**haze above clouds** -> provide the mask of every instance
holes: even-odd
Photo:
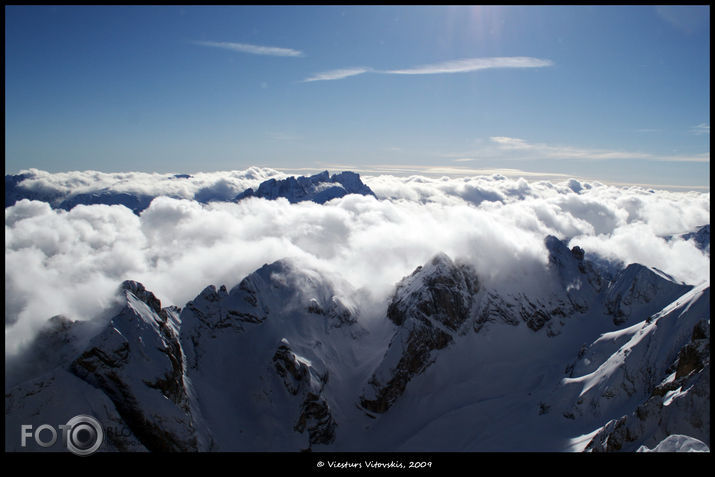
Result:
[[[348,283],[367,308],[379,311],[394,291],[395,284],[439,251],[474,264],[481,281],[493,285],[527,279],[548,263],[543,239],[549,233],[585,249],[587,257],[654,266],[691,285],[709,280],[709,255],[677,236],[710,222],[710,193],[661,191],[637,187],[622,188],[572,179],[552,182],[509,178],[500,174],[462,178],[378,175],[361,177],[379,198],[351,195],[320,205],[310,202],[291,204],[286,200],[247,199],[240,202],[212,202],[203,204],[191,199],[200,190],[224,190],[227,198],[270,177],[283,178],[287,174],[270,169],[251,168],[244,171],[198,174],[180,180],[167,175],[140,173],[109,174],[86,172],[55,174],[36,172],[32,187],[58,190],[73,184],[85,191],[104,189],[171,195],[158,197],[138,216],[124,206],[80,205],[69,211],[51,208],[48,203],[24,200],[5,210],[6,251],[6,351],[12,353],[52,315],[63,314],[72,319],[91,319],[111,304],[118,285],[125,279],[139,280],[162,300],[162,305],[183,306],[209,284],[232,286],[260,266],[287,257]]]

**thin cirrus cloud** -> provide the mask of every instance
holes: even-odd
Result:
[[[534,68],[552,66],[553,62],[549,60],[527,57],[492,57],[490,58],[469,58],[419,66],[413,68],[392,70],[385,71],[385,73],[391,74],[412,75],[437,74],[445,74],[469,72],[486,69],[505,68]]]
[[[453,74],[470,72],[487,69],[506,68],[537,68],[554,65],[551,60],[527,57],[489,57],[485,58],[470,58],[423,65],[404,69],[378,70],[362,67],[339,69],[316,74],[303,81],[336,80],[368,72],[372,72],[384,74],[403,75]]]
[[[329,80],[336,80],[358,75],[371,71],[371,69],[366,67],[356,67],[352,68],[337,69],[324,72],[318,73],[306,79],[302,82],[324,81]]]
[[[563,159],[583,159],[598,160],[621,159],[637,159],[655,161],[682,162],[691,162],[710,163],[710,153],[686,155],[658,155],[640,152],[598,149],[592,149],[569,146],[552,145],[541,143],[531,143],[519,138],[500,136],[494,136],[489,139],[501,150],[506,151],[524,153],[529,157],[538,158]]]
[[[303,82],[328,81],[337,80],[359,75],[370,72],[398,75],[418,75],[463,73],[486,69],[507,68],[537,68],[554,65],[551,60],[528,57],[488,57],[484,58],[468,58],[424,65],[404,69],[376,70],[370,67],[350,67],[331,70],[317,73],[303,80]],[[258,45],[243,43],[207,41],[195,41],[194,44],[210,47],[225,49],[237,52],[258,55],[289,57],[301,57],[305,55],[302,51],[288,48]]]
[[[701,123],[691,128],[690,132],[692,133],[690,134],[701,135],[710,134],[710,127],[709,123]]]
[[[203,46],[225,49],[237,52],[259,55],[289,57],[301,57],[305,55],[302,51],[289,48],[257,45],[243,43],[227,42],[203,41],[196,41],[195,44]]]

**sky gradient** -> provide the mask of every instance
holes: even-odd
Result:
[[[709,191],[710,151],[710,6],[448,7],[426,6],[210,6],[6,6],[5,89],[6,174],[32,168],[55,172],[75,170],[173,172],[237,170],[256,165],[286,170],[348,169],[370,173],[474,175],[482,171],[519,169],[526,178],[552,175]]]

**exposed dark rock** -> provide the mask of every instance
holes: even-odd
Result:
[[[337,424],[326,399],[321,393],[328,379],[328,374],[319,374],[314,369],[312,373],[309,365],[299,359],[290,348],[289,344],[284,339],[279,346],[272,360],[277,373],[281,377],[286,390],[292,395],[302,399],[299,416],[293,429],[300,433],[307,432],[310,446],[317,444],[328,444],[334,441]]]
[[[409,381],[429,367],[435,359],[434,352],[448,346],[453,340],[452,333],[457,332],[470,316],[474,295],[479,289],[479,282],[473,270],[465,265],[456,265],[445,254],[439,254],[433,258],[427,266],[418,268],[398,285],[397,290],[387,310],[387,318],[400,327],[390,344],[391,349],[387,351],[400,355],[393,370],[388,370],[389,376],[383,383],[375,373],[370,381],[373,397],[361,396],[360,403],[364,409],[377,413],[384,413],[404,391]]]
[[[184,381],[183,356],[171,315],[175,310],[161,308],[160,301],[140,283],[128,281],[123,283],[121,289],[127,295],[127,304],[103,332],[93,338],[86,350],[70,364],[70,372],[103,391],[112,400],[125,423],[146,448],[153,451],[194,451],[199,449]],[[130,296],[147,306],[149,313],[139,309],[140,305],[131,301]]]
[[[331,413],[329,406],[323,397],[313,393],[308,393],[301,407],[300,415],[297,422],[294,427],[297,432],[304,433],[307,429],[309,436],[309,442],[311,445],[318,444],[331,444],[335,439],[335,434],[337,425]]]
[[[304,363],[300,362],[293,353],[287,344],[281,344],[277,350],[273,357],[273,362],[277,373],[281,377],[287,390],[293,395],[297,395],[300,390],[309,383],[309,373],[308,366]]]
[[[675,377],[656,386],[646,401],[637,406],[634,412],[607,423],[591,440],[585,450],[595,452],[636,451],[636,441],[654,447],[662,440],[672,434],[681,434],[690,436],[709,443],[710,418],[709,411],[710,376],[709,325],[708,321],[701,321],[695,327],[692,340],[682,347],[675,362],[668,371],[675,369]],[[670,401],[677,396],[675,403]]]

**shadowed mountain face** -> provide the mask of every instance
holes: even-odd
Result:
[[[607,274],[590,262],[584,249],[570,248],[553,236],[545,238],[548,262],[539,278],[540,288],[513,282],[507,290],[483,284],[475,267],[440,253],[400,281],[377,319],[366,319],[358,292],[292,260],[281,260],[261,267],[230,288],[210,285],[182,308],[166,307],[139,282],[124,281],[108,322],[79,322],[60,316],[52,318],[23,355],[22,364],[8,362],[15,372],[6,375],[6,450],[49,450],[18,446],[19,425],[66,421],[78,413],[91,413],[104,425],[128,430],[105,440],[103,450],[138,451],[442,451],[625,451],[690,448],[701,449],[709,447],[709,283],[694,287],[678,283],[660,271],[635,264]]]
[[[708,224],[697,229],[696,231],[688,233],[682,235],[682,238],[686,240],[693,240],[698,248],[705,251],[709,254],[710,248],[710,225]]]

